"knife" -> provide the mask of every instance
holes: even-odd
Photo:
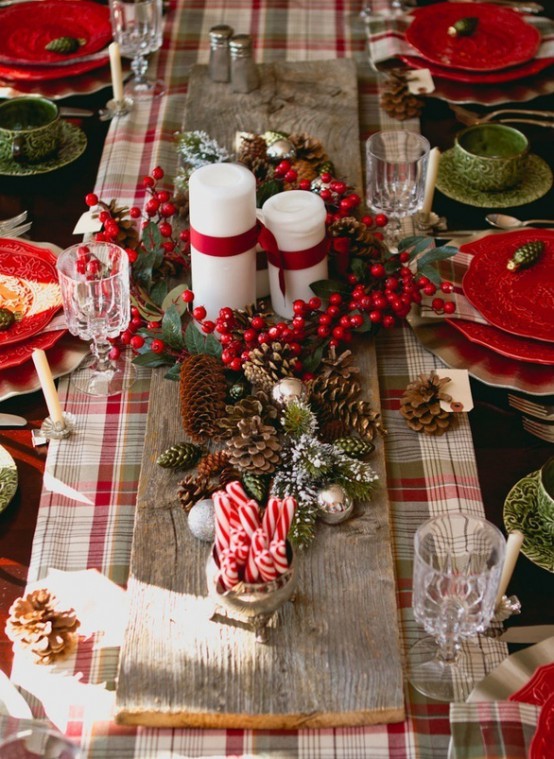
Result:
[[[9,427],[19,427],[27,425],[27,420],[20,416],[12,414],[6,413],[0,413],[0,426]]]
[[[508,629],[500,636],[500,640],[509,643],[538,643],[554,635],[554,625],[531,625],[529,626],[515,626]]]

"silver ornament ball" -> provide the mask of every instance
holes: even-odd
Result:
[[[292,401],[298,400],[303,401],[307,401],[307,390],[305,385],[300,379],[293,377],[283,377],[272,387],[272,397],[275,402],[281,406],[285,406]]]
[[[345,491],[340,484],[332,483],[325,486],[318,491],[317,497],[318,515],[321,520],[329,524],[337,524],[347,519],[353,511],[354,503],[352,499]]]
[[[267,148],[266,152],[270,161],[278,163],[283,160],[290,160],[294,159],[296,155],[296,151],[292,143],[287,138],[280,138],[271,143]]]
[[[194,504],[188,515],[188,522],[189,528],[193,536],[198,539],[205,542],[213,542],[215,537],[215,526],[214,505],[213,501],[210,497],[209,499],[203,499]]]

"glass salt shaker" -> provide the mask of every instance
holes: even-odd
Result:
[[[230,48],[231,62],[231,83],[233,91],[239,93],[247,93],[259,87],[259,76],[257,68],[252,56],[252,41],[249,35],[241,34],[232,37],[229,44]]]
[[[212,26],[209,32],[210,47],[209,70],[210,79],[215,82],[230,82],[230,62],[229,41],[234,32],[233,28],[227,25]]]

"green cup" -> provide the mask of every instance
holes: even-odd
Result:
[[[23,96],[8,100],[0,104],[0,159],[24,163],[37,163],[55,154],[59,148],[61,119],[57,105],[52,101],[40,96]]]
[[[539,483],[537,491],[537,511],[542,521],[544,528],[554,535],[554,456],[547,460],[540,470]]]
[[[529,149],[527,137],[517,129],[501,124],[485,123],[466,128],[455,137],[454,158],[457,170],[467,184],[480,191],[501,191],[511,188],[521,181],[525,171]]]

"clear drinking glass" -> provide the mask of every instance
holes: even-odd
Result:
[[[385,240],[393,248],[398,241],[401,218],[415,214],[423,203],[425,181],[430,145],[426,138],[416,133],[402,130],[393,130],[374,133],[366,142],[366,203],[375,212],[381,212],[387,215],[389,222],[385,228]]]
[[[6,737],[0,744],[0,759],[77,759],[81,756],[78,747],[61,734],[45,725],[35,725]]]
[[[146,56],[160,48],[162,41],[162,0],[109,0],[110,6],[112,28],[114,39],[119,43],[122,56],[132,59],[131,66],[135,78],[125,86],[124,94],[134,99],[139,98],[162,96],[165,91],[164,83],[158,80],[151,80],[146,77],[148,66]]]
[[[453,513],[428,520],[417,529],[414,540],[413,607],[415,620],[431,635],[417,642],[409,651],[409,680],[416,689],[428,696],[442,700],[465,700],[474,685],[471,667],[465,667],[461,653],[461,642],[485,630],[492,618],[505,555],[505,540],[501,532],[487,520],[460,513]]]
[[[130,387],[135,377],[135,367],[122,360],[111,360],[108,355],[112,347],[108,339],[117,337],[128,325],[130,318],[130,277],[128,256],[122,248],[112,243],[104,242],[91,242],[74,245],[60,253],[57,263],[58,273],[64,311],[70,333],[86,340],[91,340],[91,352],[72,377],[77,387],[87,394],[98,396],[109,396],[122,392]]]

